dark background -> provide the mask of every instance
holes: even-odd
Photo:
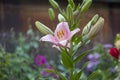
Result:
[[[41,21],[42,22],[50,27],[51,27],[51,23],[48,14],[48,9],[50,6],[48,0],[1,0],[0,3],[0,32],[6,32],[10,30],[12,27],[17,32],[21,32],[19,31],[25,32],[28,28],[28,26],[33,26],[31,27],[35,28],[34,22],[37,20]],[[92,6],[86,15],[87,19],[83,19],[83,24],[80,26],[84,26],[91,18],[94,14],[98,13],[105,18],[105,27],[107,27],[103,29],[104,36],[105,38],[104,41],[106,42],[113,42],[110,40],[114,39],[115,35],[120,32],[120,0],[93,0],[93,4]],[[66,6],[67,2],[67,0],[55,0],[64,8]],[[82,1],[83,0],[74,0],[76,4],[77,3],[78,3]],[[108,40],[109,41],[105,41],[107,38]],[[58,21],[54,22],[57,23],[57,22]],[[90,13],[92,14],[89,14]]]

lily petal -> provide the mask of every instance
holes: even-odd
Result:
[[[57,41],[53,35],[49,34],[45,36],[44,36],[39,40],[41,41],[45,41],[50,42],[56,44],[57,44]]]
[[[64,41],[60,41],[59,44],[59,45],[64,47],[67,46],[68,42],[68,40],[62,40]]]
[[[66,22],[62,22],[57,25],[57,26],[54,34],[56,38],[60,41],[67,39],[68,39],[69,35],[70,37],[70,32],[68,23]]]
[[[71,39],[72,36],[80,31],[80,29],[78,28],[74,29],[76,30],[71,31],[71,34],[69,38]]]

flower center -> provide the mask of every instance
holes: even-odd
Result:
[[[58,38],[61,39],[63,38],[65,34],[64,31],[65,30],[59,30],[57,33]]]

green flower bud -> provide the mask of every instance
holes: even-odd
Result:
[[[84,4],[81,9],[82,14],[83,13],[86,12],[92,3],[92,0],[84,0],[84,2],[83,0]]]
[[[104,20],[101,16],[96,23],[91,29],[89,33],[87,35],[88,40],[89,39],[97,35],[99,31],[103,28],[104,22]]]
[[[68,1],[74,11],[75,5],[75,4],[73,0],[68,0]]]
[[[44,34],[54,34],[52,30],[43,24],[38,21],[36,21],[35,24],[39,31]]]
[[[53,9],[51,8],[48,9],[50,19],[53,20],[55,19],[55,14]]]
[[[73,14],[74,16],[73,11],[71,5],[68,5],[67,8],[67,17],[68,21],[69,21],[73,20],[73,16],[74,18]]]
[[[58,14],[58,18],[59,22],[65,22],[66,20],[63,16],[62,14]]]
[[[93,22],[90,24],[94,25],[97,21],[99,17],[99,15],[97,13],[92,19],[91,21]]]
[[[91,25],[91,21],[89,21],[87,25],[83,28],[82,35],[84,35],[88,34],[92,26]]]
[[[83,29],[82,34],[84,35],[88,34],[92,26],[93,25],[97,22],[99,15],[97,13],[88,23]]]
[[[58,9],[59,7],[58,3],[54,0],[49,0],[49,1],[53,8]]]

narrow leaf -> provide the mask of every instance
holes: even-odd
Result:
[[[77,57],[74,61],[75,64],[82,60],[91,50],[88,50],[84,52]]]
[[[98,71],[95,71],[89,76],[87,80],[95,80],[99,78],[100,77],[102,77],[102,75],[100,70],[96,70]]]
[[[58,74],[60,78],[60,80],[67,80],[65,76],[63,74],[59,73]]]
[[[90,62],[86,62],[82,67],[82,69],[78,72],[77,79],[79,79],[82,74],[83,71],[88,64]]]
[[[66,53],[62,53],[62,63],[65,67],[69,69],[73,68],[73,62],[70,56]]]

